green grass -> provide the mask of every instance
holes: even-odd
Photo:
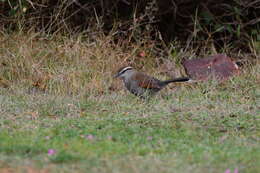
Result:
[[[9,89],[1,89],[0,146],[0,168],[10,168],[19,170],[24,164],[37,170],[46,169],[51,172],[84,172],[88,170],[95,172],[214,172],[223,172],[228,168],[233,169],[238,168],[240,172],[259,172],[260,150],[259,140],[260,90],[258,83],[259,76],[245,74],[221,85],[205,83],[201,84],[194,84],[192,88],[188,86],[177,86],[174,91],[168,89],[149,101],[142,101],[125,92],[112,93],[108,92],[98,96],[73,96],[38,93],[30,94],[22,86]],[[49,149],[53,149],[57,152],[49,157],[47,153]],[[87,135],[93,135],[94,139],[87,139]]]
[[[155,172],[208,173],[221,173],[228,169],[234,170],[236,167],[240,172],[251,173],[260,172],[260,118],[260,62],[245,68],[240,75],[220,84],[211,82],[177,85],[172,85],[148,101],[141,100],[130,94],[124,90],[121,82],[113,80],[111,76],[119,66],[122,66],[121,59],[134,61],[136,65],[145,64],[145,71],[163,79],[164,75],[160,76],[160,68],[154,68],[155,60],[151,57],[140,58],[135,56],[143,47],[133,46],[133,50],[123,50],[118,46],[110,44],[104,44],[106,40],[98,40],[94,46],[83,41],[79,38],[75,40],[66,38],[58,40],[37,40],[38,35],[15,35],[1,35],[0,62],[0,172],[98,172],[151,173]],[[188,57],[189,53],[182,53],[177,58]],[[57,151],[52,156],[47,155],[50,149]]]

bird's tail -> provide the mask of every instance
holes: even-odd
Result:
[[[192,80],[188,77],[182,77],[173,79],[167,80],[162,82],[166,85],[170,83],[179,82],[186,82],[190,80]]]

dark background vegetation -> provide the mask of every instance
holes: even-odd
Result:
[[[191,48],[212,45],[219,51],[225,46],[229,46],[230,50],[235,52],[239,50],[248,53],[252,53],[254,42],[260,40],[260,0],[156,0],[74,0],[11,0],[0,0],[0,7],[1,13],[0,20],[1,29],[10,32],[20,30],[20,29],[38,31],[49,34],[62,33],[88,33],[93,36],[99,34],[111,34],[113,39],[116,43],[143,42],[148,40],[160,45],[163,43],[169,44],[177,40],[180,46],[187,46]]]

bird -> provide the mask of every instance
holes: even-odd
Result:
[[[128,66],[120,68],[114,76],[114,78],[120,78],[129,92],[141,98],[146,98],[151,96],[154,95],[165,87],[170,83],[179,82],[186,82],[192,80],[188,77],[182,77],[163,81],[156,78],[150,76],[142,72],[137,71],[137,70],[130,66]]]

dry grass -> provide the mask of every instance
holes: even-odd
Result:
[[[54,38],[43,36],[39,33],[15,34],[9,34],[1,33],[0,40],[2,46],[0,50],[0,76],[0,85],[7,88],[11,83],[22,84],[35,90],[47,91],[49,92],[69,94],[92,93],[101,94],[110,90],[118,90],[118,81],[112,81],[113,73],[120,67],[127,65],[132,65],[141,70],[158,75],[162,74],[172,76],[181,76],[180,67],[175,65],[172,60],[163,59],[154,56],[153,46],[146,44],[144,46],[132,44],[126,48],[126,43],[119,45],[111,42],[111,36],[100,36],[94,41],[90,41],[86,35],[81,35],[70,37],[55,36]],[[181,59],[184,57],[190,57],[195,55],[191,52],[184,53],[180,51],[180,54],[176,55],[176,59]],[[144,53],[141,57],[139,53]]]
[[[239,168],[241,172],[259,172],[259,127],[260,79],[259,62],[244,69],[240,75],[222,84],[212,82],[188,85],[174,85],[165,90],[161,94],[147,102],[138,99],[124,91],[120,81],[113,81],[112,74],[121,66],[129,63],[147,72],[162,78],[166,76],[165,68],[171,66],[175,58],[179,59],[189,56],[194,56],[193,52],[175,52],[167,64],[161,65],[154,56],[148,53],[152,50],[147,46],[133,45],[130,49],[112,43],[110,37],[101,36],[94,41],[90,41],[87,36],[67,37],[58,36],[54,38],[49,38],[36,33],[7,35],[2,33],[0,39],[1,44],[0,53],[0,85],[6,88],[0,88],[0,171],[12,172],[38,172],[86,172],[86,170],[93,172],[148,172],[223,172],[227,169]],[[57,150],[57,154],[49,157],[46,152],[51,148]],[[95,137],[92,141],[85,138],[89,133]],[[137,55],[142,51],[146,52],[145,58]],[[175,69],[178,76],[180,70]]]
[[[121,48],[111,43],[109,37],[103,37],[102,41],[97,39],[95,42],[88,43],[87,36],[79,36],[75,39],[62,37],[49,39],[38,34],[34,33],[35,34],[11,35],[1,34],[0,42],[2,46],[0,50],[0,62],[1,70],[0,70],[2,85],[7,86],[9,82],[22,83],[29,86],[33,86],[39,89],[62,93],[77,93],[81,91],[85,92],[94,90],[99,93],[105,92],[110,86],[112,73],[121,66],[128,64],[139,63],[146,61],[137,56],[140,47],[136,46],[125,51]]]

